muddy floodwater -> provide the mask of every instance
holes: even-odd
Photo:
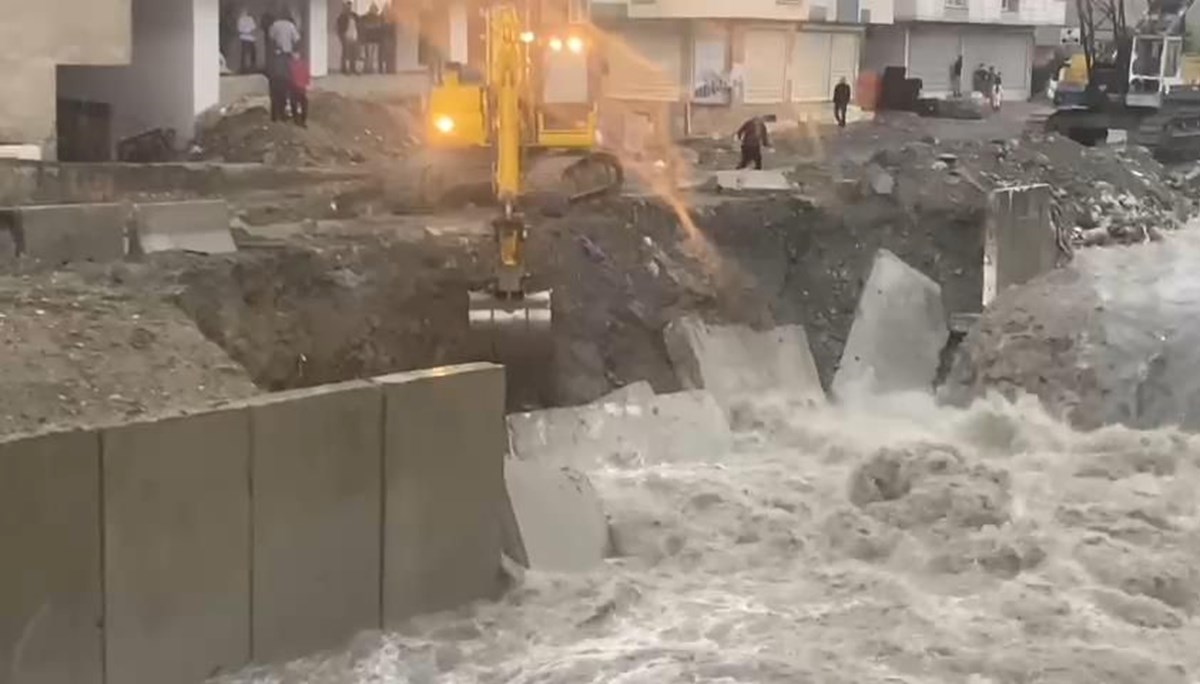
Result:
[[[342,684],[472,683],[548,684],[781,683],[1170,683],[1189,684],[1200,678],[1200,631],[1192,615],[1200,604],[1200,441],[1184,433],[1111,427],[1085,434],[1067,429],[1031,401],[984,400],[965,410],[936,407],[924,396],[899,396],[867,406],[794,412],[760,405],[757,425],[722,462],[609,468],[590,473],[610,515],[619,557],[589,575],[555,576],[531,573],[499,602],[419,620],[401,633],[362,635],[340,653],[229,677],[230,682]]]

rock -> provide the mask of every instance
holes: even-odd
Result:
[[[872,164],[867,167],[866,173],[868,181],[872,191],[876,194],[887,196],[893,193],[895,186],[895,181],[892,175],[876,164]]]

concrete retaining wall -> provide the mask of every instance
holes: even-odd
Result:
[[[1060,255],[1057,235],[1051,216],[1052,194],[1048,185],[1039,184],[1027,186],[1003,188],[990,193],[988,217],[985,232],[985,260],[983,278],[983,307],[989,306],[996,296],[1006,288],[1024,283],[1055,268]]]
[[[219,672],[338,647],[357,631],[381,628],[418,613],[455,607],[498,594],[505,436],[503,368],[487,364],[475,364],[267,396],[211,410],[81,432],[59,433],[0,442],[0,645],[0,684],[139,684],[143,682],[198,683]]]

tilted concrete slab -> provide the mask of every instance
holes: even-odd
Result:
[[[719,189],[727,191],[788,191],[793,189],[792,183],[788,180],[783,171],[773,170],[744,169],[742,170],[726,170],[718,171],[716,175],[717,185]]]
[[[901,260],[888,250],[880,249],[876,254],[870,275],[861,294],[853,324],[833,384],[834,394],[842,401],[858,393],[878,394],[902,391],[932,391],[942,351],[950,334],[938,284]]]
[[[1058,237],[1051,215],[1052,192],[1046,183],[1026,186],[1002,188],[989,193],[985,238],[983,306],[988,307],[996,296],[1006,288],[1022,284],[1056,267],[1060,256]]]
[[[651,401],[655,396],[654,389],[648,381],[639,381],[614,390],[599,400],[599,403],[605,403],[609,402],[620,403],[634,403]]]
[[[721,459],[732,447],[732,436],[723,410],[711,394],[705,391],[691,391],[656,396],[650,401],[637,403],[603,402],[582,406],[513,414],[507,418],[514,454],[517,458],[573,468],[583,472],[614,466],[637,466],[674,462],[713,462]]]
[[[340,646],[357,632],[381,627],[380,598],[383,397],[380,386],[367,382],[354,382],[269,395],[249,401],[252,436],[253,590],[253,658],[259,662],[277,662]]]
[[[237,251],[230,228],[230,215],[227,203],[223,200],[193,200],[187,201],[156,203],[143,203],[135,206],[135,234],[139,251],[146,254],[167,251],[184,251],[208,254],[231,253]]]
[[[78,262],[105,262],[122,260],[126,253],[126,231],[129,212],[120,204],[61,204],[17,207],[9,210],[19,255],[57,265]]]
[[[101,572],[100,500],[100,440],[95,433],[71,432],[0,442],[0,683],[99,684],[103,681],[101,626],[103,615]]]
[[[105,533],[106,681],[133,684],[204,681],[218,671],[240,667],[250,660],[251,527],[249,493],[250,412],[230,409],[116,427],[102,431]]]
[[[681,383],[686,389],[708,389],[726,409],[742,401],[757,399],[768,395],[813,402],[824,401],[825,397],[804,328],[798,325],[781,326],[768,331],[755,331],[745,326],[709,325],[697,317],[687,316],[671,322],[664,331],[664,339],[668,353]]]
[[[393,625],[415,615],[449,609],[475,600],[495,597],[501,589],[502,514],[505,495],[503,464],[507,446],[504,424],[505,387],[503,366],[481,363],[393,375],[374,379],[383,387],[385,412],[384,436],[385,484],[383,612],[385,625]]]
[[[608,522],[598,496],[586,476],[570,469],[537,462],[508,459],[505,465],[505,479],[526,567],[539,571],[568,573],[589,571],[601,565],[608,552],[609,540]]]

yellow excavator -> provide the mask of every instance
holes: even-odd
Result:
[[[593,39],[586,22],[532,20],[529,7],[524,12],[511,2],[486,8],[486,67],[482,76],[460,66],[449,67],[431,92],[427,114],[427,144],[439,160],[424,182],[440,187],[470,183],[471,160],[489,162],[492,190],[502,213],[492,222],[497,251],[494,276],[486,292],[470,292],[469,320],[473,333],[484,339],[492,357],[504,360],[531,355],[548,338],[552,322],[551,291],[528,291],[525,251],[528,229],[520,210],[529,162],[533,157],[558,152],[578,156],[562,173],[568,197],[578,199],[619,189],[623,183],[623,170],[616,156],[601,151],[597,126],[597,110],[593,94],[598,88],[591,47]]]

